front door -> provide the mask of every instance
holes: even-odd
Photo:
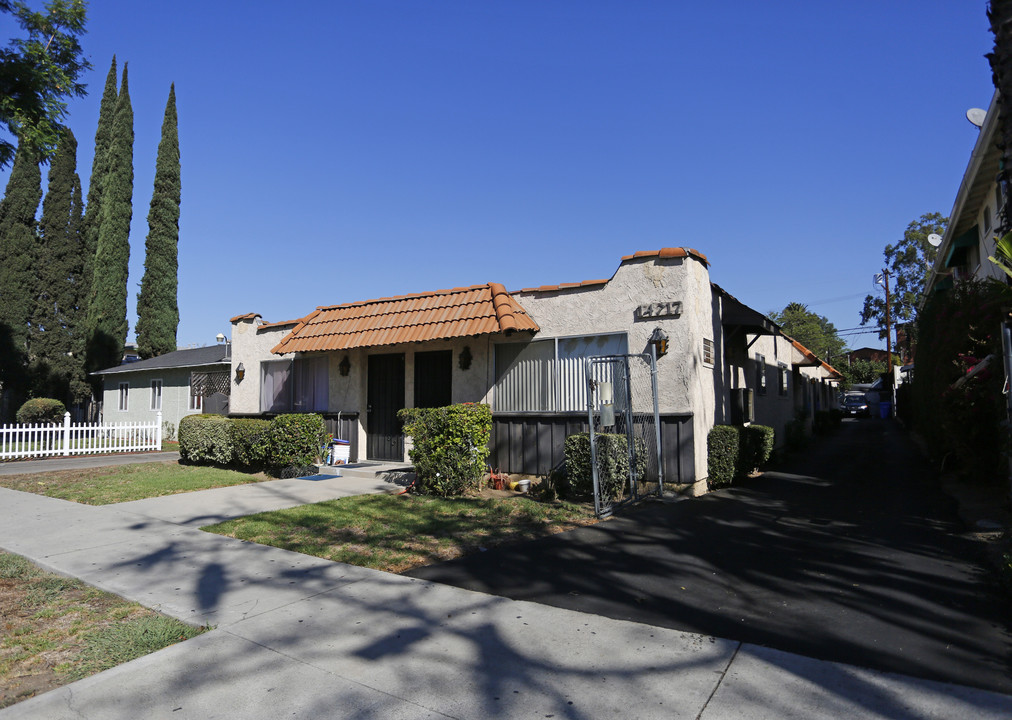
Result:
[[[368,459],[397,461],[404,461],[404,440],[401,422],[397,416],[397,412],[404,408],[405,384],[405,356],[401,354],[385,354],[368,356],[367,456]]]

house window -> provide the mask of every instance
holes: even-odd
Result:
[[[524,343],[499,344],[495,346],[495,393],[494,410],[501,412],[563,412],[586,411],[587,401],[586,358],[593,356],[626,354],[628,345],[625,333],[555,338]]]
[[[765,357],[761,354],[756,354],[755,358],[756,362],[757,375],[756,386],[756,390],[759,395],[765,395],[767,390],[766,383],[766,366]]]
[[[270,361],[261,363],[261,389],[260,406],[261,412],[319,412],[328,410],[329,398],[329,359],[326,355],[308,358],[298,358],[294,360]]]
[[[194,393],[191,388],[188,401],[188,410],[192,411],[201,412],[202,410],[202,395]]]
[[[702,361],[705,366],[713,367],[714,363],[714,345],[713,340],[705,338],[702,341]]]
[[[162,410],[162,380],[151,380],[150,409],[154,411]]]
[[[983,238],[986,240],[990,239],[990,232],[992,225],[992,216],[990,208],[985,205],[983,212]]]
[[[780,363],[778,366],[778,371],[779,379],[778,388],[780,396],[788,396],[789,370],[788,366],[784,363]]]
[[[129,382],[121,382],[118,386],[118,411],[128,411]]]

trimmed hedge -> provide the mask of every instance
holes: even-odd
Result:
[[[178,437],[180,458],[184,461],[201,464],[230,465],[234,456],[228,419],[220,414],[196,414],[184,416],[179,422]]]
[[[232,449],[232,462],[245,468],[256,470],[264,468],[267,464],[267,460],[271,445],[271,421],[252,418],[234,418],[229,421],[230,440]]]
[[[630,473],[627,436],[623,434],[595,433],[598,444],[597,450],[598,480],[603,497],[620,498],[624,494]],[[589,433],[578,433],[567,437],[564,444],[566,471],[571,492],[578,497],[593,496],[593,474]],[[646,447],[642,438],[636,437],[635,442],[635,459],[638,478],[642,481],[646,474],[647,468]]]
[[[39,424],[44,423],[63,424],[66,411],[64,404],[59,400],[47,398],[34,398],[25,402],[18,410],[16,414],[16,419],[19,424]]]
[[[719,425],[711,429],[707,439],[708,455],[707,459],[708,473],[707,482],[711,489],[730,485],[736,480],[743,478],[769,461],[772,454],[775,441],[775,431],[771,427],[753,424],[746,427]]]
[[[745,443],[743,455],[746,461],[746,472],[750,472],[763,466],[771,459],[775,442],[775,432],[772,427],[754,424],[743,428],[743,436]]]
[[[730,485],[738,475],[741,437],[740,427],[734,426],[719,425],[712,428],[707,438],[707,457],[708,485],[711,489]]]
[[[279,470],[291,467],[305,467],[314,463],[324,442],[325,432],[325,423],[321,415],[315,414],[287,414],[274,417],[270,422],[267,462],[272,467]]]
[[[410,408],[399,411],[398,415],[404,422],[404,432],[412,438],[412,445],[409,456],[413,464],[416,477],[414,487],[419,493],[443,496],[459,495],[479,488],[485,472],[491,439],[492,415],[489,406],[481,404],[465,403],[435,408]]]
[[[315,414],[280,415],[269,421],[249,418],[232,418],[212,414],[184,415],[178,427],[180,459],[188,462],[238,467],[255,470],[268,469],[274,475],[290,473],[294,467],[300,475],[306,474],[306,468],[312,465],[319,455],[325,429],[323,417]]]

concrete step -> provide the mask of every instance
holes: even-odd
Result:
[[[413,466],[408,463],[398,463],[358,462],[332,466],[328,465],[321,465],[318,472],[322,475],[353,477],[366,479],[375,478],[385,479],[394,482],[409,482],[414,479]]]

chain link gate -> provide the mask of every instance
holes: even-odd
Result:
[[[650,353],[623,355],[591,356],[586,359],[586,375],[588,391],[588,416],[595,509],[597,517],[608,517],[615,510],[648,494],[663,495],[663,465],[661,461],[660,432],[656,375],[656,356],[652,346]],[[624,436],[625,461],[607,462],[607,472],[603,472],[598,456],[604,454],[602,444],[610,445],[612,454],[623,455],[621,450],[615,451],[613,442],[602,443],[602,436]]]

